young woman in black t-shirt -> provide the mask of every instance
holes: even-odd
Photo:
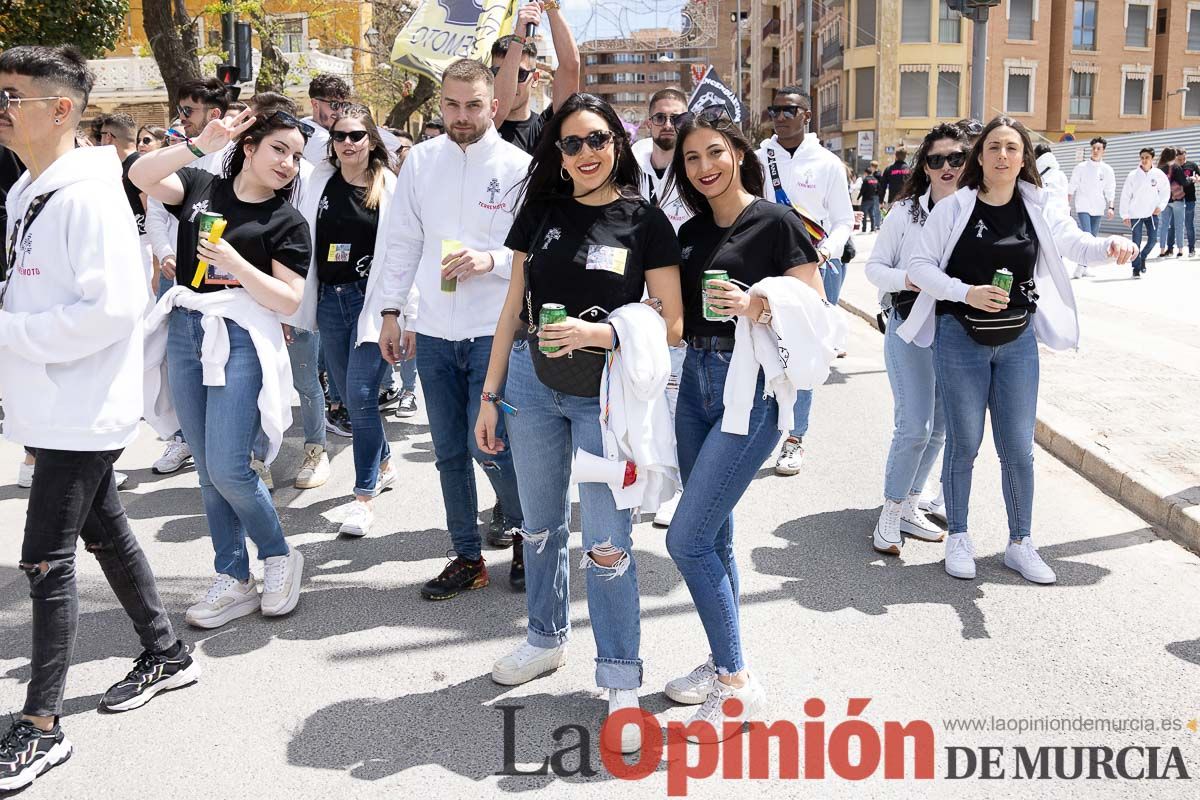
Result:
[[[769,325],[770,311],[764,298],[744,291],[764,278],[787,276],[805,283],[824,299],[824,290],[817,268],[818,256],[797,213],[790,207],[762,200],[763,172],[754,149],[720,107],[687,116],[680,127],[671,171],[682,199],[694,216],[680,227],[686,355],[676,409],[676,437],[684,491],[667,533],[667,548],[685,580],[707,636],[710,658],[687,675],[668,682],[665,693],[679,703],[702,704],[690,721],[712,724],[719,738],[734,727],[725,724],[725,699],[740,699],[742,712],[729,722],[760,718],[766,709],[763,689],[743,659],[740,633],[738,575],[733,550],[733,509],[780,438],[777,400],[765,393],[761,370],[745,436],[722,431],[724,387],[734,345],[734,317],[744,317]],[[704,291],[703,271],[723,268],[732,280],[714,283],[721,288]],[[728,319],[712,321],[703,314],[706,301]]]
[[[180,218],[176,293],[245,292],[227,303],[180,297],[170,314],[167,355],[170,389],[181,428],[193,452],[214,549],[216,577],[202,600],[188,608],[185,620],[198,627],[214,628],[258,610],[268,617],[289,613],[298,603],[303,557],[287,544],[269,492],[250,465],[251,449],[262,425],[259,399],[266,372],[280,367],[261,356],[254,340],[278,340],[280,358],[285,358],[278,316],[297,311],[312,252],[307,222],[288,201],[297,181],[306,136],[303,124],[283,111],[258,120],[247,110],[228,120],[212,119],[197,139],[145,154],[130,169],[130,179]],[[224,317],[228,348],[224,366],[224,385],[206,385],[201,347],[205,342],[204,317],[209,314]],[[196,157],[223,149],[231,141],[224,178],[188,166]],[[199,235],[200,213],[221,213],[228,222],[220,241],[210,243]],[[245,536],[252,538],[265,565],[262,598],[250,573]],[[205,307],[204,314],[187,306]]]
[[[529,620],[526,642],[493,665],[492,679],[507,685],[520,684],[564,664],[569,625],[568,490],[572,456],[578,449],[603,457],[598,372],[570,386],[581,396],[553,390],[542,382],[548,370],[591,362],[598,365],[617,344],[613,327],[603,320],[607,313],[641,300],[644,290],[660,301],[670,343],[678,342],[681,326],[677,240],[666,214],[639,197],[640,173],[621,121],[607,103],[589,94],[573,94],[550,120],[529,168],[522,205],[506,244],[514,250],[512,278],[495,336],[475,435],[481,451],[495,454],[504,446],[496,437],[500,396],[518,411],[506,419],[524,514],[524,552]],[[641,680],[639,599],[632,547],[632,509],[618,509],[612,491],[603,483],[579,484],[589,612],[597,649],[596,684],[609,690],[609,711],[637,708]],[[608,747],[630,753],[640,747],[641,731],[634,725],[605,731]],[[548,302],[566,306],[567,320],[536,329],[540,309]],[[546,346],[560,348],[544,356],[532,350]]]

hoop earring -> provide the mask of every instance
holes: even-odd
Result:
[[[567,173],[564,167],[560,167],[560,175],[561,179],[565,182],[571,182],[571,178]]]

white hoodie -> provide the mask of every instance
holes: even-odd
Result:
[[[757,153],[764,173],[763,198],[774,202],[776,198],[768,163],[768,155],[773,153],[780,176],[781,185],[792,204],[824,228],[828,236],[817,248],[831,258],[841,258],[846,244],[854,228],[854,213],[850,199],[846,168],[838,156],[821,146],[817,134],[809,132],[793,156],[778,143],[776,137],[763,141]]]
[[[417,333],[450,341],[493,336],[507,292],[512,268],[512,251],[503,245],[513,223],[518,197],[517,185],[526,177],[530,155],[503,140],[491,125],[481,139],[463,149],[444,134],[413,146],[399,175],[387,222],[386,259],[374,261],[372,272],[378,271],[384,307],[404,308],[414,285],[419,293],[418,318],[411,326]],[[495,263],[492,271],[460,282],[454,292],[441,292],[442,240],[459,241],[465,248],[488,252]]]
[[[666,215],[676,232],[692,215],[680,197],[677,189],[677,185],[668,190],[672,175],[669,165],[661,180],[653,168],[651,158],[654,147],[652,139],[646,138],[633,143],[631,150],[642,171],[639,187],[641,195],[650,202],[652,193],[658,201],[657,205]]]
[[[1042,180],[1043,188],[1048,194],[1048,205],[1053,204],[1060,206],[1063,212],[1070,216],[1070,207],[1068,197],[1069,187],[1067,177],[1061,169],[1055,156],[1051,151],[1037,158],[1036,167]]]
[[[1128,174],[1122,187],[1120,203],[1120,216],[1131,221],[1150,217],[1162,209],[1166,208],[1170,200],[1170,191],[1169,180],[1165,174],[1155,166],[1148,171],[1143,170],[1139,165]]]
[[[1089,158],[1075,166],[1070,177],[1068,192],[1073,198],[1076,212],[1099,216],[1104,215],[1109,207],[1114,206],[1116,181],[1112,167],[1102,161],[1095,161]]]
[[[9,439],[25,446],[76,451],[104,451],[124,448],[136,438],[141,411],[142,337],[139,322],[150,298],[141,265],[138,232],[123,191],[120,162],[113,146],[76,148],[57,159],[34,181],[26,170],[8,193],[6,243],[36,197],[56,190],[28,231],[22,230],[0,316],[0,389],[5,413],[4,434]]]

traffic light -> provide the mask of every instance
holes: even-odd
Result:
[[[237,83],[239,78],[240,71],[238,66],[230,64],[220,64],[217,68],[217,76],[221,82],[229,86]]]
[[[232,59],[239,69],[239,77],[242,82],[250,82],[253,78],[252,50],[251,37],[251,26],[249,22],[238,21],[236,24],[235,49]]]

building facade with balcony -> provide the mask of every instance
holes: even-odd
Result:
[[[687,67],[674,48],[678,41],[678,33],[664,27],[632,31],[629,39],[594,39],[580,44],[582,90],[600,97],[612,105],[622,120],[639,126],[646,117],[649,98],[662,88],[683,88]]]
[[[747,25],[749,40],[749,69],[743,84],[743,100],[748,108],[751,122],[762,124],[765,120],[766,107],[771,104],[775,91],[781,86],[781,7],[783,0],[759,0],[750,4],[750,11]]]

